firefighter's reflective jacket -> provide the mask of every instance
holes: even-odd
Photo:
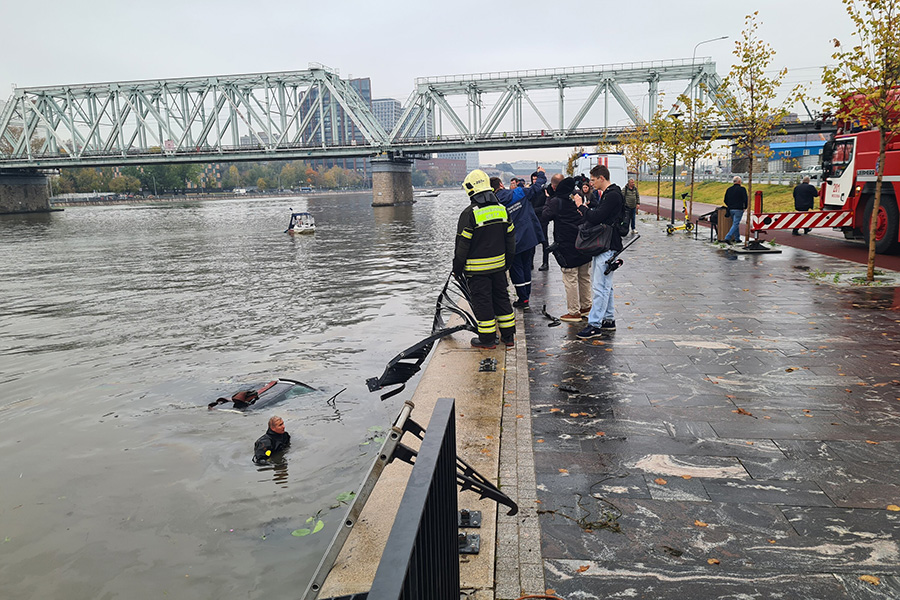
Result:
[[[485,274],[505,270],[509,267],[515,253],[515,240],[514,227],[508,216],[506,209],[500,204],[492,191],[486,191],[472,197],[472,203],[461,214],[458,222],[453,269],[454,273],[464,273],[468,275]]]

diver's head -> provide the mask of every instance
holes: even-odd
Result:
[[[282,418],[278,416],[272,416],[268,422],[268,427],[274,432],[282,435],[285,431],[285,426],[284,422]]]

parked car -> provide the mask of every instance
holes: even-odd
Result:
[[[800,176],[809,176],[812,181],[817,181],[821,179],[822,175],[822,165],[815,165],[804,169],[800,171]]]

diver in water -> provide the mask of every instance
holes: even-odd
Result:
[[[265,434],[260,437],[255,443],[254,450],[253,462],[259,464],[265,464],[272,454],[284,449],[290,446],[290,435],[285,430],[285,426],[282,418],[278,416],[272,416],[268,422],[268,428]]]

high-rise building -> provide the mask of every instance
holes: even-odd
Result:
[[[390,98],[372,100],[372,109],[374,117],[386,132],[390,133],[402,114],[402,105],[397,99]]]
[[[331,111],[324,111],[319,123],[319,113],[316,109],[318,102],[318,96],[317,90],[312,88],[302,107],[303,111],[313,111],[309,128],[314,132],[305,142],[317,145],[335,142],[342,145],[347,145],[366,141],[365,137],[342,107],[338,106],[335,112],[333,123]],[[363,175],[367,181],[371,179],[371,163],[369,158],[357,157],[353,158],[327,159],[318,159],[310,161],[314,168],[323,168],[328,169],[334,166],[357,171]],[[358,78],[347,81],[367,105],[372,106],[371,85],[370,78]],[[324,104],[330,103],[330,92],[324,91],[322,100]]]

